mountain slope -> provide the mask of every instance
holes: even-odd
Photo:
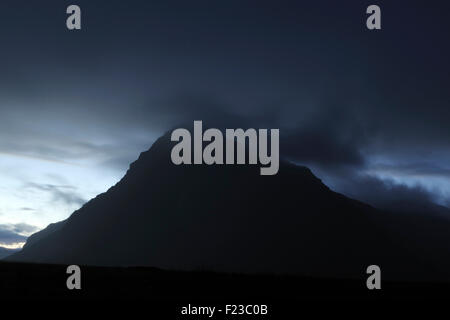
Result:
[[[29,237],[28,238],[24,246],[24,248],[28,248],[46,237],[56,231],[62,228],[66,222],[66,220],[64,220],[59,222],[50,224],[45,228],[33,234]]]
[[[389,214],[331,191],[306,168],[282,162],[278,174],[273,176],[259,176],[259,166],[233,166],[173,165],[170,160],[171,143],[170,136],[165,135],[154,143],[150,150],[141,154],[138,160],[132,164],[124,178],[116,185],[86,204],[54,231],[24,247],[22,251],[7,260],[51,263],[117,266],[144,265],[177,270],[205,269],[219,271],[291,273],[316,276],[355,277],[365,276],[366,266],[373,264],[381,265],[384,277],[396,279],[435,280],[449,279],[449,223],[434,217]]]

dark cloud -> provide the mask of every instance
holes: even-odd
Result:
[[[35,232],[40,229],[38,227],[34,226],[24,223],[17,223],[19,224],[15,224],[11,225],[11,229],[12,231],[20,234],[21,233],[25,233],[27,234]]]
[[[68,205],[75,205],[80,206],[87,202],[77,192],[75,187],[71,186],[63,185],[43,184],[33,183],[27,183],[25,187],[28,188],[35,189],[46,192],[50,193],[52,196],[54,201],[59,201],[64,203]]]
[[[368,132],[370,128],[364,127],[354,119],[354,115],[349,111],[339,107],[331,107],[327,108],[323,108],[321,113],[308,117],[302,124],[292,129],[285,129],[281,138],[281,153],[290,160],[297,163],[310,164],[323,167],[329,170],[336,170],[343,166],[360,168],[365,165],[365,159],[361,151],[362,148],[370,143],[373,136]],[[344,100],[341,106],[345,106]]]
[[[447,87],[450,82],[450,45],[446,38],[448,4],[431,5],[417,1],[378,1],[383,11],[383,31],[368,32],[363,21],[369,0],[347,5],[331,0],[308,1],[261,1],[256,4],[243,1],[174,1],[169,4],[163,1],[110,1],[104,6],[91,1],[79,0],[83,13],[85,27],[79,32],[67,32],[64,23],[65,2],[48,0],[44,2],[7,1],[0,3],[0,34],[2,39],[0,89],[1,97],[0,152],[55,161],[76,162],[88,159],[100,165],[122,171],[162,133],[181,123],[203,120],[205,126],[280,128],[281,154],[294,162],[320,168],[323,179],[348,180],[347,184],[336,184],[341,190],[372,203],[392,202],[393,198],[428,200],[426,190],[412,189],[374,178],[360,177],[367,170],[383,170],[396,175],[432,177],[449,177],[447,166],[450,161],[450,92]],[[63,185],[32,184],[28,186],[49,192],[56,201],[79,205],[85,202],[76,190]],[[384,160],[374,167],[374,158]]]
[[[360,166],[364,164],[364,159],[357,148],[342,141],[336,140],[331,136],[319,130],[311,131],[299,131],[293,134],[283,138],[281,142],[282,153],[288,158],[295,162],[306,163],[311,163],[327,167],[332,166]]]
[[[27,235],[28,235],[39,230],[36,226],[34,226],[24,223],[20,223],[16,224],[0,224],[0,244],[6,245],[15,244],[13,243],[23,242],[27,239]]]
[[[4,229],[0,224],[0,244],[9,245],[15,243],[22,242],[26,241],[27,237],[20,235],[8,229]]]
[[[391,180],[383,180],[373,176],[362,174],[363,175],[346,176],[346,186],[341,186],[343,190],[353,197],[377,207],[385,209],[402,209],[406,211],[415,208],[420,208],[433,202],[433,199],[429,191],[420,186],[410,187],[406,185],[397,183]]]

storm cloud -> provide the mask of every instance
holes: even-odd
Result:
[[[42,191],[50,193],[52,196],[54,201],[60,201],[69,205],[75,204],[81,206],[87,201],[81,197],[77,192],[75,187],[71,186],[62,185],[42,184],[33,183],[29,183],[24,187],[27,188],[36,189]]]
[[[20,223],[18,224],[0,224],[0,245],[13,245],[18,243],[25,242],[28,236],[40,229],[34,226],[24,223]]]
[[[50,195],[53,202],[75,206],[81,205],[96,193],[103,191],[124,174],[129,165],[161,135],[174,127],[202,120],[205,126],[229,128],[280,128],[280,155],[295,163],[310,166],[319,177],[336,190],[378,206],[388,206],[395,202],[436,202],[447,205],[450,195],[450,92],[447,87],[450,82],[450,44],[446,39],[448,4],[430,5],[423,1],[378,1],[383,13],[382,31],[372,33],[365,28],[365,11],[370,2],[364,0],[348,6],[332,0],[308,1],[261,1],[257,3],[242,1],[107,1],[103,5],[85,0],[77,1],[83,12],[83,28],[78,32],[69,32],[65,27],[65,12],[68,2],[52,0],[33,2],[4,0],[0,5],[0,35],[2,40],[0,88],[0,157],[11,159],[0,170],[0,174],[17,183],[17,191],[24,187]],[[67,181],[59,183],[47,175],[57,167]],[[18,160],[30,166],[21,170],[11,169]],[[22,203],[16,208],[31,207],[43,211],[32,203]],[[40,169],[38,178],[30,174]]]

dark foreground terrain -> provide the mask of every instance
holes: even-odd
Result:
[[[66,285],[66,266],[7,263],[0,263],[0,299],[3,307],[25,314],[35,315],[37,311],[44,312],[46,316],[64,319],[69,313],[72,318],[96,317],[103,318],[109,314],[130,319],[300,319],[304,315],[309,313],[324,319],[333,318],[338,315],[343,315],[347,318],[364,319],[366,315],[383,317],[387,314],[403,316],[407,313],[416,313],[418,309],[424,309],[428,312],[437,313],[440,308],[446,308],[450,299],[450,284],[382,282],[382,289],[375,291],[366,289],[364,275],[360,280],[318,279],[302,277],[267,275],[246,275],[204,272],[188,272],[166,271],[149,267],[137,268],[82,267],[81,290],[67,290]],[[268,315],[237,315],[225,314],[226,305],[267,305]],[[217,311],[212,318],[207,315],[182,315],[182,309],[189,306],[215,307]]]
[[[363,271],[360,279],[321,279],[302,277],[274,275],[252,275],[217,273],[202,271],[190,272],[168,271],[146,267],[113,268],[109,267],[81,267],[82,279],[82,290],[68,290],[66,286],[66,265],[47,265],[0,262],[0,286],[2,299],[39,299],[74,300],[131,299],[161,301],[176,301],[189,303],[206,302],[219,302],[236,303],[241,302],[266,303],[283,300],[393,300],[416,299],[450,299],[450,284],[382,282],[382,290],[367,290],[366,285],[366,278]]]

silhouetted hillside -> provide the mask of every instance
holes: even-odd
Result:
[[[172,165],[170,158],[171,144],[169,135],[165,135],[154,143],[150,150],[141,154],[119,183],[83,206],[66,221],[41,237],[31,237],[32,245],[26,245],[22,251],[12,256],[7,260],[46,263],[79,264],[105,266],[150,266],[167,269],[186,270],[208,270],[232,272],[260,273],[264,272],[336,277],[365,277],[366,266],[373,264],[380,265],[385,279],[450,280],[449,221],[432,216],[386,213],[332,191],[313,175],[309,169],[282,162],[278,174],[273,176],[259,176],[259,166],[242,165],[238,166]]]
[[[49,235],[56,231],[58,231],[66,222],[66,220],[64,220],[59,222],[50,224],[45,228],[33,234],[29,237],[28,238],[25,245],[24,244],[24,248],[28,248],[32,246],[34,244],[45,238]]]

